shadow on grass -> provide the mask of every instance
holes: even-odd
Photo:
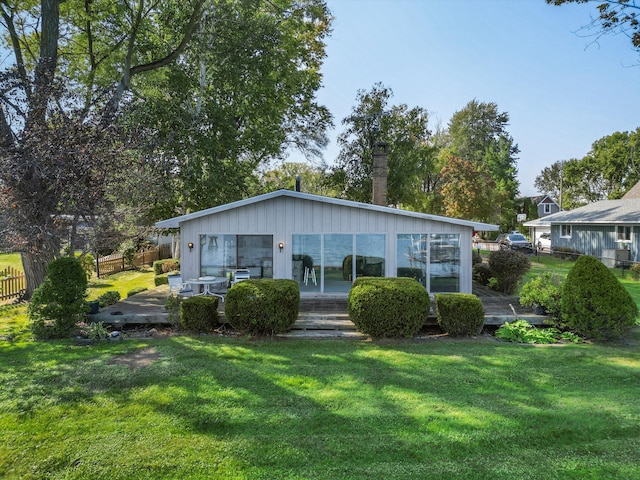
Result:
[[[157,455],[173,457],[176,453],[168,444],[174,436],[208,445],[208,454],[253,478],[286,478],[367,478],[452,475],[462,478],[494,478],[506,471],[509,478],[547,473],[560,477],[567,465],[578,463],[610,473],[620,461],[623,469],[635,464],[632,454],[623,462],[618,448],[607,450],[606,444],[633,444],[640,435],[640,412],[636,398],[640,362],[634,349],[609,346],[536,347],[472,341],[376,342],[259,340],[185,336],[152,342],[163,358],[147,368],[133,370],[108,362],[114,356],[147,346],[150,342],[130,341],[87,348],[58,342],[29,344],[10,351],[0,348],[0,379],[6,387],[0,395],[0,405],[5,412],[34,417],[47,408],[61,408],[70,423],[84,404],[109,405],[110,412],[121,412],[118,427],[127,438],[142,428],[160,445]],[[142,452],[128,445],[133,468],[142,461]],[[590,450],[599,451],[599,461],[589,460]],[[123,473],[136,474],[123,464]]]

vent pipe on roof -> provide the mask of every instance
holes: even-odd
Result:
[[[379,142],[374,146],[373,155],[373,182],[372,201],[374,205],[387,206],[387,192],[388,160],[388,144],[383,142]]]
[[[301,180],[299,175],[296,175],[295,180],[295,190],[296,192],[300,192],[300,184]]]

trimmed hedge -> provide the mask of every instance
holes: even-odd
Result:
[[[180,269],[180,260],[178,259],[169,258],[169,259],[158,260],[153,262],[153,267],[154,275],[157,276],[168,273],[168,272]]]
[[[180,322],[183,329],[190,332],[199,333],[208,332],[220,325],[218,315],[218,297],[212,296],[195,296],[183,299],[180,308]]]
[[[564,324],[581,335],[591,338],[614,338],[619,337],[635,325],[638,312],[637,306],[631,296],[609,269],[596,258],[591,256],[580,256],[569,272],[563,285],[561,297],[561,317]]]
[[[113,305],[119,301],[121,297],[120,293],[115,290],[110,290],[97,297],[97,301],[99,302],[99,307],[103,308],[107,306]]]
[[[138,287],[127,292],[127,298],[142,292],[148,290],[148,288],[146,287]]]
[[[485,317],[482,303],[478,297],[472,294],[460,293],[440,293],[435,295],[436,312],[438,323],[443,330],[451,336],[474,336],[480,333],[484,325]]]
[[[496,279],[496,286],[495,290],[509,294],[513,294],[517,291],[518,284],[531,267],[530,261],[527,256],[520,252],[508,250],[492,251],[489,256],[489,264],[492,277]]]
[[[430,306],[429,296],[425,288],[414,279],[408,278],[359,277],[353,284],[348,296],[348,310],[349,316],[359,331],[373,337],[412,337],[419,331],[428,317]]]
[[[267,334],[271,335],[288,331],[294,324],[298,316],[300,300],[299,287],[297,281],[286,279],[252,279],[237,283],[228,290],[225,301],[225,317],[234,329],[253,334]]]
[[[28,313],[31,324],[31,330],[37,338],[62,338],[68,336],[70,330],[89,310],[88,304],[85,299],[87,284],[87,277],[79,261],[73,257],[63,257],[54,260],[47,266],[47,274],[42,284],[35,289],[28,308]]]

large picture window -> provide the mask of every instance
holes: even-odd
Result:
[[[440,292],[458,292],[460,289],[460,257],[459,234],[431,234],[429,240],[429,290],[431,293]]]
[[[273,278],[273,235],[215,235],[209,234],[200,236],[200,275],[231,278],[236,269],[242,268],[251,270],[251,278]]]
[[[414,278],[426,288],[427,286],[427,249],[428,235],[424,234],[399,234],[397,237],[397,277],[405,277]]]

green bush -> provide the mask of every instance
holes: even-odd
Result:
[[[519,293],[519,301],[522,306],[537,307],[544,307],[549,315],[556,321],[559,321],[560,317],[562,281],[559,277],[549,272],[545,272],[526,283],[525,283]]]
[[[181,302],[180,311],[180,322],[182,327],[187,331],[197,333],[208,332],[219,326],[218,311],[217,312],[219,298],[214,296],[207,296],[201,295],[192,297],[186,298]]]
[[[581,256],[569,272],[563,286],[561,302],[561,314],[563,323],[579,334],[591,338],[612,338],[619,337],[636,324],[636,319],[638,312],[637,306],[631,296],[609,269],[596,258],[591,256]]]
[[[138,287],[127,292],[127,298],[142,292],[148,290],[148,288],[146,287]]]
[[[84,314],[89,311],[88,304],[85,299],[87,284],[87,278],[79,261],[73,257],[63,257],[52,261],[48,266],[47,274],[42,284],[34,290],[28,309],[28,313],[33,334],[39,338],[62,338],[68,336],[71,328],[83,318]]]
[[[430,307],[430,300],[426,289],[414,279],[406,278],[359,277],[354,283],[349,293],[348,302],[349,316],[360,332],[379,338],[388,337],[412,337],[420,330],[428,316]]]
[[[298,283],[294,280],[278,279],[253,279],[237,283],[228,290],[225,302],[225,316],[228,322],[237,330],[254,334],[274,334],[288,331],[296,321],[299,312],[300,296]]]
[[[90,280],[95,270],[95,264],[96,264],[94,256],[88,253],[81,255],[78,259],[88,280]]]
[[[112,305],[116,303],[120,300],[121,296],[119,292],[114,290],[111,290],[106,292],[101,295],[96,299],[99,303],[99,306],[102,308],[106,306]]]
[[[440,293],[435,295],[435,300],[437,319],[440,326],[445,332],[451,336],[470,336],[477,335],[481,332],[485,318],[482,303],[478,297],[472,294],[458,293]]]
[[[527,256],[520,252],[509,250],[492,251],[489,256],[489,265],[491,272],[491,276],[496,279],[495,290],[509,294],[515,294],[519,283],[531,266],[530,262]]]
[[[162,285],[167,285],[168,283],[168,275],[166,274],[161,274],[154,277],[154,284],[156,287]]]
[[[180,270],[180,263],[179,259],[168,258],[170,259],[157,260],[153,262],[153,267],[154,275],[159,276],[167,273],[171,271]]]
[[[489,284],[489,280],[492,276],[491,269],[489,265],[485,263],[480,263],[473,266],[472,276],[473,280],[485,286]]]
[[[483,263],[483,258],[481,254],[478,250],[474,249],[472,251],[472,266],[478,265]]]

